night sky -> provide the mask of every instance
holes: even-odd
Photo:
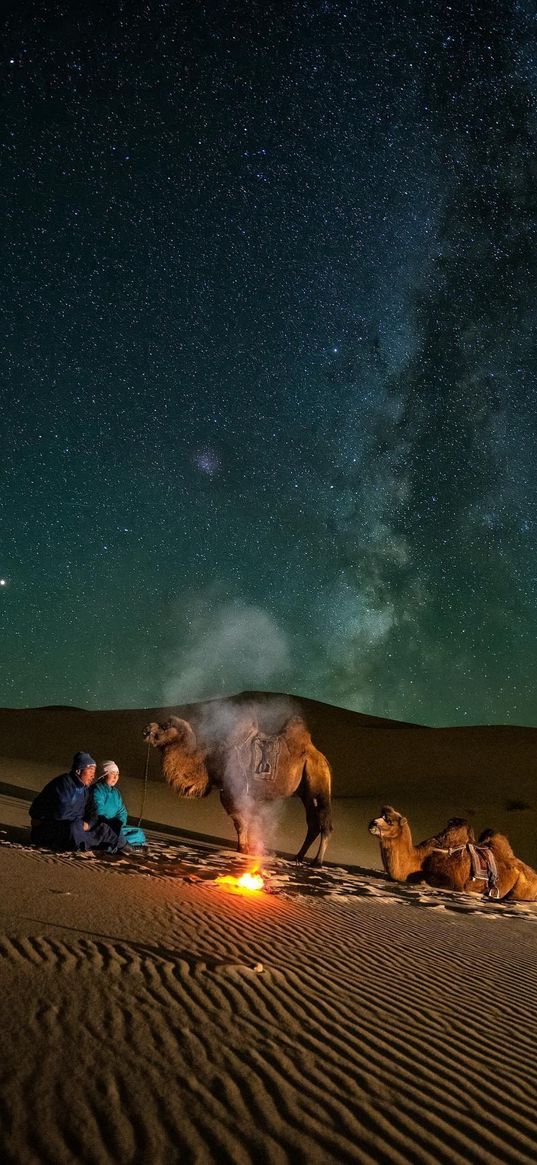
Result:
[[[537,723],[534,689],[537,618],[537,474],[534,468],[537,413],[537,0],[384,0],[269,2],[23,2],[9,5],[2,43],[2,217],[6,240],[2,266],[2,439],[0,511],[1,705],[70,704],[93,707],[165,705],[250,688],[287,691],[375,714],[432,724]]]

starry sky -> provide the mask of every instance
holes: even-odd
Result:
[[[537,0],[295,0],[144,1],[8,2],[2,48],[2,216],[6,237],[2,276],[2,440],[0,510],[1,705],[71,704],[92,708],[167,705],[249,688],[291,692],[366,712],[430,724],[537,723],[533,686],[537,622],[537,478],[534,467],[537,407]]]

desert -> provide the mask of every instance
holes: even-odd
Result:
[[[458,811],[467,814],[476,832],[490,824],[507,832],[520,858],[535,863],[535,811],[530,802],[535,729],[430,729],[367,717],[311,701],[295,701],[333,767],[333,831],[323,868],[290,861],[303,835],[303,809],[295,797],[284,802],[275,817],[271,851],[258,860],[235,852],[235,830],[215,795],[192,801],[175,796],[151,761],[143,813],[150,849],[141,855],[55,853],[30,846],[28,802],[82,744],[99,757],[117,756],[130,820],[138,820],[144,794],[144,725],[163,710],[89,712],[71,708],[1,710],[2,1018],[4,1041],[1,1100],[3,1157],[10,1162],[328,1162],[529,1162],[535,1160],[536,1009],[535,928],[537,904],[503,902],[387,879],[368,822],[386,799],[404,807],[421,838]],[[264,871],[264,889],[250,892],[220,880],[257,864]],[[186,716],[197,710],[191,706],[173,710]],[[283,699],[256,693],[257,700]]]
[[[537,0],[274,0],[97,0],[10,0],[2,7],[2,449],[0,461],[0,1161],[12,1165],[535,1165],[537,1157],[537,716],[534,690],[537,629]]]

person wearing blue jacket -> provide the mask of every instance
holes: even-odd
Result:
[[[130,846],[134,847],[147,845],[144,831],[138,827],[127,825],[128,816],[125,804],[117,786],[119,778],[119,768],[114,761],[110,760],[103,763],[100,778],[92,789],[91,795],[93,816],[100,822],[119,824]]]
[[[121,823],[99,822],[93,819],[90,803],[90,789],[96,773],[96,762],[88,752],[77,752],[74,756],[70,771],[52,779],[36,797],[30,806],[31,830],[31,840],[36,845],[55,850],[86,850],[103,849],[113,852],[126,849],[127,841],[121,827]]]

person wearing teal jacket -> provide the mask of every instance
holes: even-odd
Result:
[[[125,804],[117,786],[119,778],[119,769],[115,761],[106,761],[102,766],[102,770],[99,780],[92,790],[92,809],[94,817],[101,821],[105,822],[113,820],[121,823],[122,832],[130,846],[146,846],[146,837],[144,831],[138,827],[127,825],[128,814]]]

